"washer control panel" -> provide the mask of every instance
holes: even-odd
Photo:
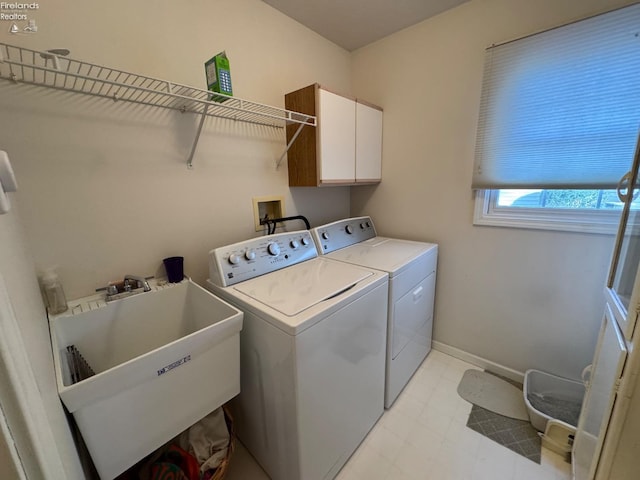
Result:
[[[341,220],[312,229],[311,232],[320,254],[326,254],[345,247],[368,240],[377,236],[376,230],[370,217],[367,216],[363,217],[358,217]]]
[[[228,286],[268,273],[317,257],[317,250],[309,231],[303,230],[302,231],[290,232],[255,238],[227,246],[217,248],[209,251],[209,270],[211,283],[221,286]]]

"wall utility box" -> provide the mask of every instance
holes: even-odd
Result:
[[[280,218],[285,217],[284,198],[285,197],[277,195],[269,195],[271,196],[253,197],[253,201],[254,221],[255,231],[261,231],[265,229],[265,225],[261,225],[260,221],[266,217],[269,219]]]

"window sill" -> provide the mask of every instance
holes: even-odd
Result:
[[[501,207],[496,209],[491,203],[491,190],[477,190],[475,194],[475,203],[473,221],[473,225],[529,229],[560,231],[615,235],[617,232],[620,219],[621,211],[589,211],[583,212],[557,209],[551,210]]]

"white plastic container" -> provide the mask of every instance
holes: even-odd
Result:
[[[47,304],[49,314],[58,314],[66,311],[68,307],[65,294],[55,270],[52,269],[48,270],[42,275],[41,280],[42,287]]]
[[[49,318],[59,395],[67,408],[73,414],[99,474],[103,480],[112,479],[240,392],[239,353],[239,333],[242,327],[243,313],[186,278],[180,283],[161,286],[154,285],[152,291],[107,303],[98,295],[72,302],[67,313]],[[67,345],[74,345],[96,374],[73,385],[65,354]]]
[[[549,420],[558,420],[549,412],[542,411],[534,407],[529,399],[530,395],[534,395],[546,398],[556,399],[561,402],[571,403],[577,405],[578,411],[585,393],[585,388],[582,382],[571,380],[534,369],[530,369],[525,372],[523,389],[524,399],[528,412],[531,424],[540,432],[545,432]],[[566,421],[562,423],[571,424]]]

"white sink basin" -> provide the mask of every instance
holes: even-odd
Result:
[[[50,318],[53,353],[59,394],[67,409],[73,414],[102,479],[111,479],[239,393],[240,389],[239,356],[239,333],[242,327],[243,313],[186,278],[179,284],[152,285],[152,291],[106,303],[97,295],[71,302],[69,311]],[[65,350],[70,344],[75,346],[96,374],[73,384]]]

